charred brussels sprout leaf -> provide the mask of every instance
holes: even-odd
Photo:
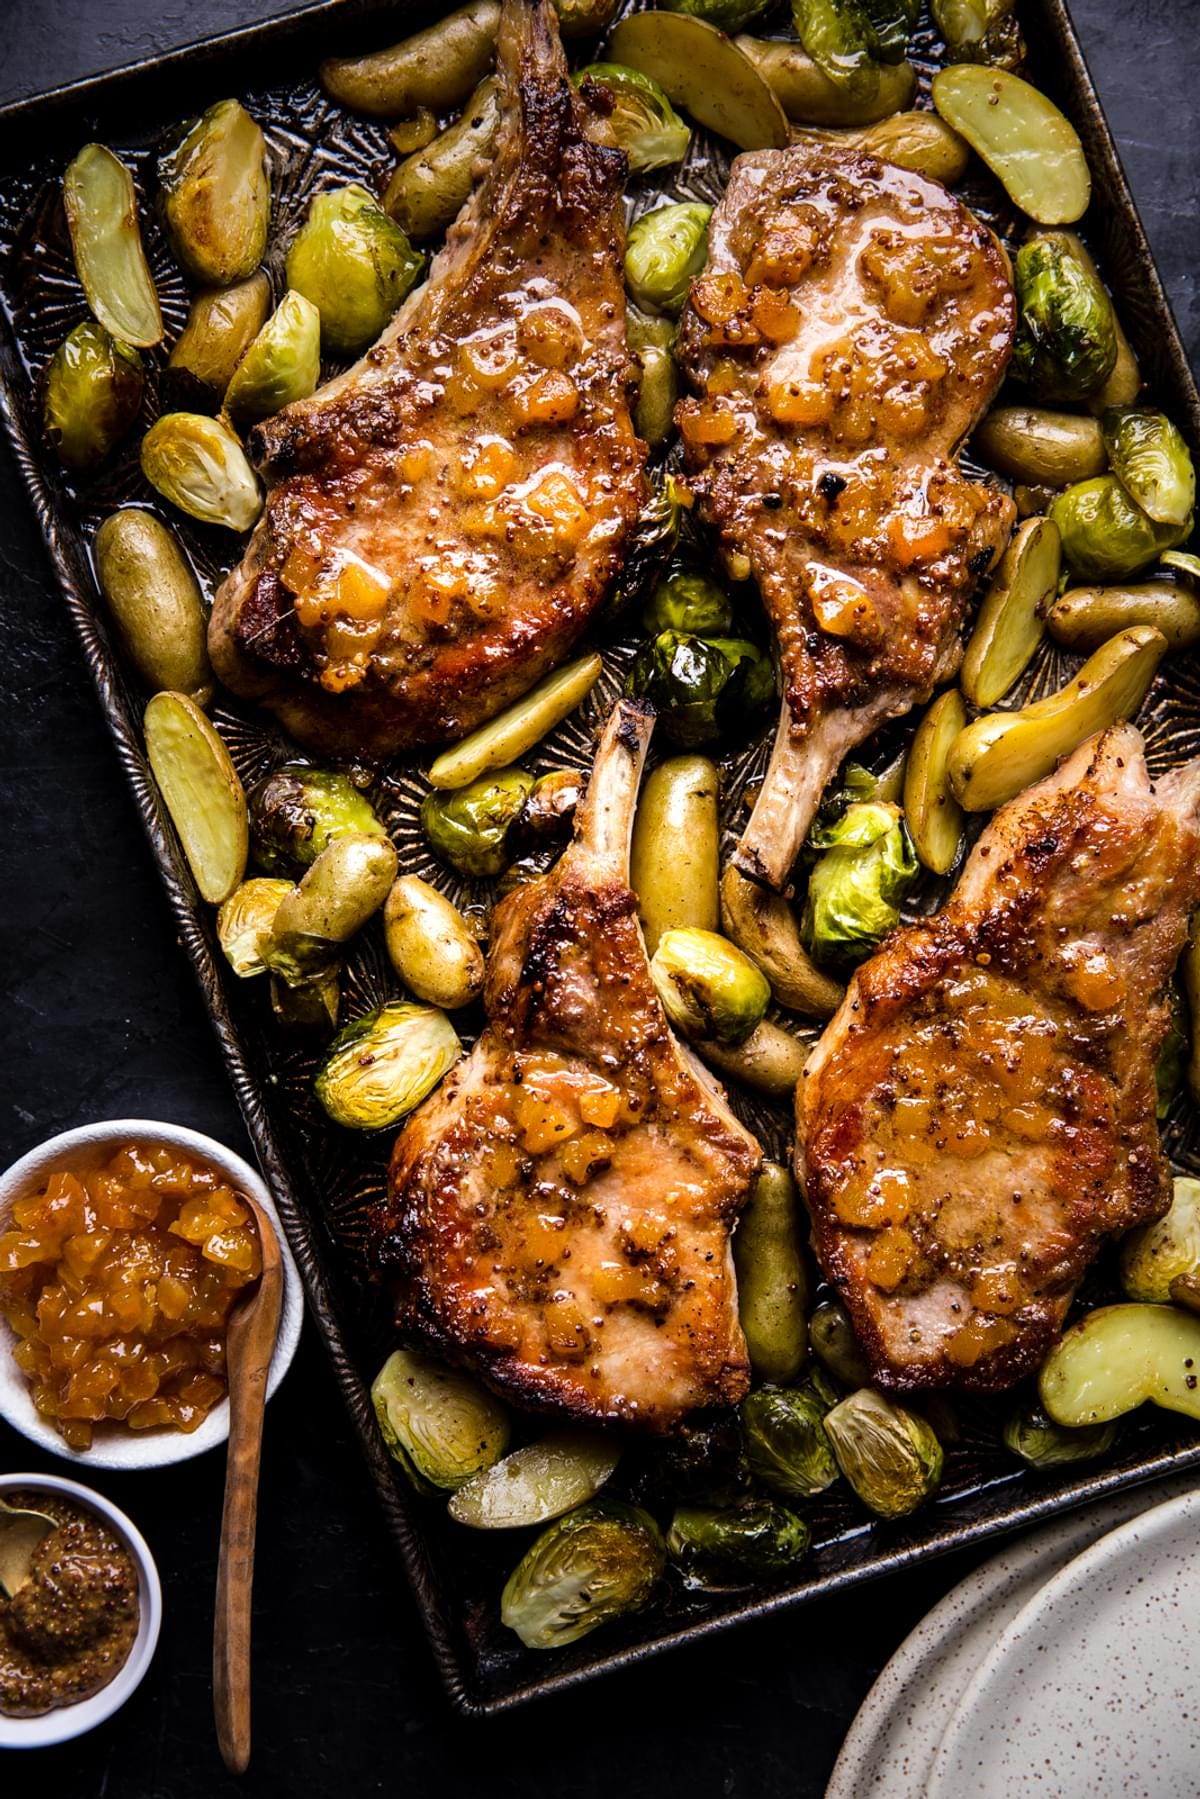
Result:
[[[470,878],[484,878],[500,874],[506,865],[508,830],[522,810],[534,778],[520,768],[514,767],[483,775],[463,788],[448,790],[431,789],[421,806],[421,825],[434,851],[462,874]]]
[[[115,340],[101,325],[89,319],[76,326],[53,354],[46,373],[43,416],[47,438],[66,467],[86,471],[104,461],[133,428],[141,408],[144,385],[143,363],[135,350]]]
[[[179,144],[160,160],[159,171],[167,228],[175,254],[188,272],[201,282],[223,287],[248,277],[263,258],[270,222],[271,196],[264,137],[258,125],[235,99],[216,103],[189,127]]]
[[[424,258],[412,248],[406,235],[364,187],[354,184],[315,196],[307,218],[286,256],[287,284],[313,304],[320,315],[323,340],[334,353],[350,355],[362,350],[377,337],[420,275]]]
[[[893,804],[862,802],[851,805],[833,825],[812,827],[810,845],[822,853],[810,876],[801,932],[806,945],[818,960],[861,961],[899,921],[900,906],[916,877],[919,865],[899,808]]]
[[[599,1498],[557,1520],[538,1536],[507,1580],[501,1600],[501,1619],[531,1649],[552,1649],[575,1642],[608,1620],[640,1609],[650,1600],[665,1563],[665,1548],[659,1528],[647,1512],[615,1499]]]
[[[1094,1458],[1106,1454],[1115,1441],[1119,1427],[1111,1422],[1071,1430],[1056,1424],[1038,1405],[1024,1405],[1011,1415],[1003,1431],[1004,1445],[1033,1468],[1048,1468]]]
[[[316,307],[299,292],[289,291],[273,314],[247,348],[230,381],[225,402],[228,415],[240,425],[256,422],[313,393],[319,381],[321,320]]]
[[[701,203],[669,204],[639,217],[626,237],[625,274],[627,288],[638,305],[652,312],[664,312],[674,316],[682,310],[692,280],[701,272],[707,259],[708,228],[712,207]]]
[[[251,845],[254,861],[268,873],[302,874],[335,839],[351,835],[386,836],[386,831],[368,800],[344,774],[289,763],[260,781],[250,792]]]
[[[826,1490],[837,1479],[838,1467],[822,1422],[829,1408],[818,1390],[809,1383],[792,1389],[766,1386],[750,1394],[742,1406],[748,1465],[753,1476],[772,1491],[791,1499],[809,1498]]]
[[[766,10],[771,0],[663,0],[663,10],[679,13],[698,18],[727,34],[742,31]]]
[[[1027,383],[1040,401],[1077,403],[1100,390],[1116,363],[1118,342],[1115,317],[1110,299],[1096,273],[1076,253],[1070,237],[1064,233],[1044,233],[1029,240],[1018,252],[1014,266],[1014,278],[1021,317],[1013,357],[1013,372]]]
[[[373,1405],[386,1446],[419,1491],[457,1489],[470,1478],[493,1465],[503,1454],[509,1438],[509,1416],[500,1402],[468,1374],[440,1366],[430,1358],[413,1350],[396,1350],[384,1364],[371,1387]]]
[[[1150,408],[1115,408],[1104,414],[1103,431],[1110,467],[1136,505],[1158,524],[1178,527],[1189,525],[1197,492],[1195,474],[1188,446],[1175,425],[1162,413]]]
[[[1020,66],[1024,56],[1024,48],[1012,0],[932,0],[933,19],[947,46],[947,61],[979,63],[1012,70]]]
[[[766,1500],[727,1509],[680,1507],[675,1512],[667,1538],[667,1553],[702,1585],[706,1578],[720,1579],[736,1578],[749,1579],[783,1572],[800,1560],[810,1548],[811,1534],[806,1523],[792,1511]]]
[[[744,733],[775,696],[774,677],[768,657],[749,641],[729,638],[708,639],[668,629],[644,646],[635,660],[628,684],[629,694],[650,699],[656,708],[663,736],[684,748],[695,748],[716,740],[727,726]]]
[[[689,1037],[734,1044],[744,1041],[761,1022],[770,999],[770,987],[764,975],[740,949],[716,933],[701,928],[670,929],[662,933],[649,967],[670,1022]]]
[[[733,621],[732,607],[726,594],[716,583],[701,575],[677,573],[662,581],[655,587],[643,611],[642,620],[644,628],[655,636],[667,631],[706,637],[723,637],[730,631]]]
[[[589,135],[597,141],[624,151],[631,174],[670,166],[683,160],[691,136],[688,126],[675,111],[664,91],[652,77],[617,63],[598,63],[588,66],[573,77],[589,109]]]
[[[1176,526],[1156,523],[1132,500],[1116,476],[1108,473],[1069,487],[1052,502],[1048,514],[1060,531],[1064,559],[1075,577],[1102,582],[1121,579],[1146,569],[1162,551],[1172,548],[1187,535],[1188,525]]]
[[[453,1025],[442,1012],[430,1007],[394,1002],[350,1024],[335,1039],[317,1075],[314,1091],[332,1121],[350,1129],[379,1130],[395,1125],[427,1096],[463,1053]]]
[[[223,422],[199,413],[175,412],[162,415],[146,434],[141,447],[141,468],[147,480],[166,500],[201,522],[221,525],[240,533],[249,529],[261,511],[262,497],[255,475],[237,438]]]
[[[863,1504],[883,1518],[899,1518],[915,1510],[939,1486],[943,1465],[943,1451],[934,1432],[924,1419],[865,1387],[842,1401],[827,1414],[823,1423],[841,1471]]]

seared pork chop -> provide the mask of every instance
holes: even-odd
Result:
[[[721,1089],[672,1035],[650,976],[627,871],[630,830],[652,716],[634,703],[619,702],[607,725],[572,843],[549,874],[508,896],[496,910],[485,997],[488,1025],[477,1046],[407,1123],[394,1148],[388,1195],[373,1217],[375,1262],[396,1283],[399,1324],[473,1367],[521,1403],[559,1408],[581,1418],[666,1430],[696,1406],[736,1402],[749,1386],[747,1358],[737,1310],[729,1233],[762,1157],[757,1141],[733,1118]]]
[[[711,224],[708,268],[692,289],[681,332],[681,359],[700,397],[682,401],[677,414],[703,515],[717,527],[727,548],[748,560],[778,636],[785,699],[771,763],[735,859],[745,875],[782,888],[828,780],[847,753],[885,719],[902,714],[954,671],[961,654],[957,628],[968,594],[1007,542],[1015,511],[1003,493],[964,478],[951,459],[1002,381],[1015,329],[1015,304],[1003,253],[989,231],[939,184],[857,153],[801,145],[739,156]]]
[[[605,596],[643,497],[643,446],[630,423],[622,266],[622,154],[589,142],[566,70],[550,0],[505,0],[497,55],[504,113],[495,158],[429,272],[373,349],[352,370],[256,429],[250,445],[269,485],[268,501],[243,560],[218,593],[209,633],[214,668],[233,692],[265,702],[301,743],[327,752],[384,756],[416,743],[459,736],[527,689],[567,652]]]
[[[846,1301],[879,1384],[897,1390],[936,1386],[1001,1388],[1038,1365],[1060,1329],[1077,1283],[1107,1236],[1162,1215],[1171,1187],[1156,1124],[1155,1061],[1168,1024],[1167,987],[1200,894],[1200,761],[1150,786],[1138,731],[1123,724],[1088,742],[1055,773],[1000,810],[980,839],[944,912],[893,935],[852,980],[843,1004],[814,1050],[799,1088],[797,1153],[821,1264]]]

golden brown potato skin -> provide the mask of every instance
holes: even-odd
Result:
[[[809,1062],[797,1096],[797,1156],[822,1267],[844,1297],[878,1384],[899,1391],[932,1387],[1003,1388],[1037,1366],[1058,1334],[1076,1286],[1106,1237],[1162,1214],[1170,1199],[1170,1178],[1157,1130],[1155,1063],[1168,1021],[1166,990],[1200,894],[1200,764],[1192,763],[1151,787],[1137,730],[1120,724],[1083,745],[1058,771],[998,812],[970,858],[950,904],[937,916],[894,934],[856,976]]]

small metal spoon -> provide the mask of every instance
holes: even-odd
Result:
[[[36,1550],[47,1535],[58,1527],[57,1520],[35,1509],[13,1507],[0,1498],[0,1586],[11,1599],[31,1578],[31,1563]]]

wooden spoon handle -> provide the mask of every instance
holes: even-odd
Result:
[[[249,1763],[251,1743],[250,1696],[251,1609],[259,1473],[267,1379],[278,1328],[282,1301],[282,1273],[275,1235],[260,1213],[260,1240],[263,1245],[263,1269],[257,1292],[237,1307],[230,1319],[227,1338],[230,1420],[214,1621],[213,1680],[216,1727],[222,1758],[231,1772],[243,1773]]]

